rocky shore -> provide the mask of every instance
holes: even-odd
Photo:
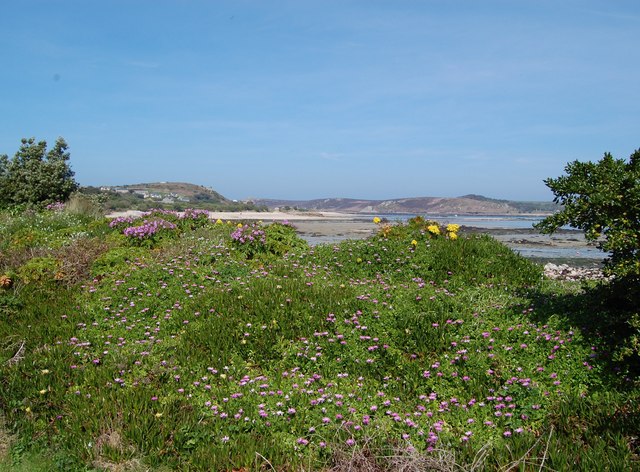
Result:
[[[573,267],[566,264],[561,264],[547,263],[544,267],[544,274],[549,278],[557,280],[568,280],[572,281],[583,280],[606,280],[607,278],[600,268]]]

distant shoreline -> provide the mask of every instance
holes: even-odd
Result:
[[[469,225],[467,221],[461,228],[461,234],[487,234],[502,242],[513,250],[533,260],[558,262],[583,267],[599,266],[606,255],[595,248],[594,244],[585,240],[583,233],[578,230],[562,229],[551,235],[544,235],[532,228],[491,228]],[[365,239],[376,234],[379,228],[373,221],[373,216],[363,214],[319,211],[307,212],[294,211],[290,212],[276,211],[263,212],[251,211],[237,212],[209,212],[211,220],[234,221],[292,222],[300,236],[312,245],[329,244],[351,239]],[[502,216],[507,218],[520,217],[540,218],[545,215],[522,214],[521,215],[428,215],[434,219],[476,216],[482,219]],[[131,210],[123,212],[114,212],[107,216],[111,218],[119,216],[141,216],[144,212]],[[390,223],[402,220],[389,220]],[[379,215],[384,218],[384,214]]]

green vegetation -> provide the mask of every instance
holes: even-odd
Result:
[[[251,202],[239,202],[229,200],[211,189],[191,184],[177,183],[157,183],[155,184],[146,184],[130,185],[103,190],[96,187],[82,187],[79,192],[84,196],[97,204],[105,211],[109,212],[113,211],[134,210],[147,211],[158,208],[177,211],[182,211],[187,208],[205,209],[211,211],[264,211],[267,207],[255,205]]]
[[[619,351],[620,355],[634,356],[636,361],[640,363],[640,313],[637,308],[640,304],[640,150],[636,150],[628,160],[616,159],[608,152],[599,162],[570,162],[565,169],[566,175],[545,180],[546,185],[554,192],[556,202],[563,206],[562,210],[548,217],[538,224],[537,228],[546,233],[552,233],[562,226],[569,225],[584,231],[587,240],[597,241],[598,247],[611,255],[605,261],[605,273],[612,277],[612,282],[605,287],[597,287],[600,298],[605,300],[609,312],[618,317],[620,322],[617,330],[626,332],[625,347]]]
[[[520,257],[488,236],[458,236],[456,224],[445,227],[420,219],[393,226],[381,223],[377,237],[309,248],[289,224],[232,224],[210,221],[202,211],[155,211],[137,219],[107,220],[59,209],[0,216],[0,405],[4,421],[0,433],[0,470],[630,470],[638,466],[637,432],[640,428],[640,389],[630,363],[612,358],[618,335],[608,327],[617,322],[595,301],[594,286],[544,280],[540,267]]]
[[[556,202],[532,201],[516,201],[490,198],[480,195],[471,194],[461,197],[464,198],[481,201],[507,204],[516,210],[523,213],[550,213],[558,210],[558,206]]]
[[[36,143],[35,138],[22,139],[22,145],[11,160],[7,155],[0,155],[0,208],[16,205],[45,205],[67,200],[71,193],[77,189],[78,185],[73,178],[74,174],[67,163],[71,155],[67,152],[68,146],[63,138],[58,138],[53,148],[47,152],[47,142],[41,141]]]

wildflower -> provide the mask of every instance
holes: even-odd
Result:
[[[382,221],[381,220],[380,218],[376,216],[376,217],[373,218],[373,222],[376,224],[378,224]]]
[[[217,224],[221,224],[223,223],[221,219],[217,219],[215,223]]]
[[[39,391],[40,396],[41,395],[45,395],[43,394],[47,393],[47,389],[43,389]]]
[[[415,246],[413,247],[417,246],[418,243],[415,239],[411,241],[412,246]]]
[[[163,413],[159,412],[154,415],[156,416],[154,417],[159,418],[163,416]]]
[[[427,231],[434,235],[439,235],[440,233],[440,229],[438,225],[436,224],[432,224],[427,227]]]
[[[44,375],[49,374],[50,371],[47,369],[43,369],[42,371],[41,369],[41,374]]]
[[[455,240],[458,239],[458,235],[454,232],[449,232],[448,234],[448,238],[451,240]]]
[[[446,230],[451,233],[458,233],[456,232],[460,229],[460,225],[456,224],[449,224],[446,226]]]

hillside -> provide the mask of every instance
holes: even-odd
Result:
[[[161,198],[172,197],[184,201],[206,201],[220,203],[230,201],[223,196],[209,187],[202,186],[189,183],[177,182],[157,182],[155,183],[146,183],[134,184],[110,187],[101,187],[117,193],[125,193],[125,192],[143,195],[147,198]]]
[[[278,207],[282,209],[286,207],[319,211],[337,211],[355,213],[373,213],[382,214],[399,213],[418,214],[422,213],[433,214],[500,214],[551,213],[556,210],[556,205],[550,202],[521,202],[493,199],[476,195],[467,195],[454,198],[430,197],[419,197],[384,200],[376,200],[333,198],[309,200],[278,200],[260,199],[253,201],[259,205],[264,205],[271,209]]]
[[[219,193],[208,187],[182,182],[158,182],[154,183],[144,183],[114,186],[90,187],[81,188],[82,193],[95,196],[106,210],[140,210],[145,211],[155,208],[161,208],[175,210],[182,210],[186,208],[195,208],[218,211],[262,210],[251,203],[246,203],[228,199]]]

